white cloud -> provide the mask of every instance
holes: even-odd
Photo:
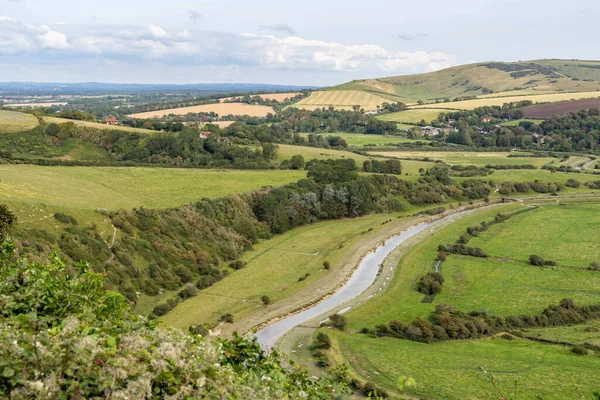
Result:
[[[380,70],[387,72],[412,71],[418,70],[431,71],[451,66],[456,64],[456,55],[439,52],[391,52],[381,46],[373,44],[351,45],[346,45],[334,42],[311,40],[293,36],[278,38],[273,36],[244,33],[239,36],[248,40],[249,44],[257,53],[261,64],[268,67],[281,67],[292,68],[296,67],[311,68],[338,71]]]
[[[167,33],[162,27],[149,24],[148,28],[152,36],[156,38],[165,38],[168,36]]]
[[[40,28],[47,30],[44,33],[37,36],[37,39],[42,46],[49,49],[67,49],[70,47],[66,35],[60,32],[54,31],[49,28],[49,27],[44,25]]]
[[[14,19],[4,16],[0,16],[0,21],[17,22]]]

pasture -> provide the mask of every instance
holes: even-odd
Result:
[[[34,128],[38,125],[38,121],[36,117],[32,115],[24,113],[4,110],[0,110],[0,133],[8,133],[26,131]]]
[[[467,110],[472,110],[479,107],[488,106],[501,106],[506,103],[517,102],[526,100],[530,100],[534,103],[549,103],[573,100],[596,98],[600,97],[600,92],[595,91],[593,92],[563,93],[529,95],[508,97],[490,98],[480,98],[472,100],[445,103],[418,105],[410,107],[413,109],[444,109]]]
[[[320,135],[324,137],[331,136],[338,136],[344,139],[350,147],[360,147],[367,146],[379,147],[392,146],[401,143],[416,142],[416,140],[406,138],[408,137],[389,135],[374,135],[357,133],[337,132],[315,132],[315,135]],[[308,137],[309,133],[301,133],[301,136]]]
[[[375,156],[381,156],[401,158],[429,158],[435,160],[439,160],[451,165],[469,165],[484,166],[489,164],[494,165],[514,165],[531,164],[540,167],[557,159],[546,157],[507,157],[512,153],[508,152],[463,152],[425,151],[384,151],[382,152],[374,151],[369,153]]]
[[[158,132],[156,130],[152,130],[132,127],[120,125],[108,125],[103,123],[88,121],[74,120],[62,118],[54,117],[42,117],[46,123],[54,123],[59,124],[69,122],[75,123],[74,124],[79,127],[84,127],[102,130],[116,130],[130,132],[134,133],[149,134],[154,134]]]
[[[235,115],[247,115],[253,117],[265,117],[268,113],[275,114],[275,112],[272,107],[259,105],[251,105],[244,103],[217,103],[211,104],[177,108],[145,112],[128,115],[128,117],[142,119],[160,118],[171,114],[178,115],[185,115],[189,113],[209,113],[213,112],[220,116]]]
[[[315,91],[308,97],[295,104],[294,107],[310,109],[333,106],[337,109],[352,109],[352,106],[359,105],[367,111],[377,109],[377,105],[392,101],[380,96],[366,92],[357,90],[330,90],[326,91]]]
[[[425,108],[421,109],[410,109],[394,113],[386,114],[376,117],[383,121],[387,121],[403,123],[408,123],[417,124],[424,120],[428,124],[432,121],[436,119],[441,112],[447,112],[450,110],[430,109]]]
[[[255,171],[184,169],[128,167],[49,167],[26,165],[0,165],[0,202],[8,201],[29,204],[42,204],[73,209],[83,209],[92,210],[98,208],[113,210],[122,208],[129,209],[142,206],[152,208],[160,208],[175,207],[205,198],[213,198],[251,191],[266,186],[278,186],[299,180],[306,176],[305,171]]]
[[[426,344],[390,338],[374,338],[363,335],[349,335],[329,330],[328,334],[339,341],[339,348],[349,365],[351,374],[361,375],[378,384],[394,389],[400,376],[413,377],[418,384],[409,391],[423,398],[450,399],[498,399],[498,393],[481,369],[493,374],[502,393],[512,399],[517,380],[517,398],[526,399],[538,398],[558,400],[576,398],[573,393],[582,392],[584,398],[593,398],[592,393],[597,390],[596,372],[600,366],[600,357],[590,355],[584,357],[573,355],[569,349],[563,346],[543,344],[521,339],[507,340],[498,338]]]
[[[351,332],[395,319],[406,323],[417,317],[427,317],[439,303],[448,303],[465,312],[485,310],[495,315],[513,315],[539,312],[566,297],[573,298],[578,304],[600,304],[600,273],[582,269],[600,256],[595,242],[600,233],[598,229],[600,204],[593,202],[566,202],[566,207],[552,204],[533,209],[517,204],[509,204],[493,210],[481,210],[474,215],[457,219],[445,228],[427,236],[414,247],[404,251],[388,288],[376,297],[346,313]],[[568,348],[515,339],[509,340],[494,338],[426,344],[397,339],[377,338],[358,333],[346,334],[330,331],[339,342],[337,357],[341,357],[350,364],[353,373],[393,389],[399,376],[413,376],[419,384],[414,392],[421,396],[443,398],[493,398],[493,388],[479,369],[481,367],[500,376],[502,387],[507,388],[518,378],[520,397],[562,398],[573,390],[573,384],[588,392],[595,388],[590,374],[595,369],[589,365],[600,361],[596,356],[582,357],[572,354]],[[469,241],[468,246],[479,247],[492,256],[488,259],[450,255],[440,267],[445,280],[442,293],[427,301],[412,287],[418,278],[433,269],[438,245],[454,243],[467,227],[491,220],[497,212],[509,213],[520,210],[525,211],[498,225]],[[533,334],[569,342],[569,334],[575,332],[574,341],[597,339],[599,335],[580,330],[585,326],[565,328],[548,328]],[[542,268],[529,265],[528,256],[537,252],[548,259],[556,258],[559,262],[558,268]],[[581,268],[560,267],[561,262]]]
[[[600,235],[600,205],[592,203],[572,204],[565,207],[556,205],[550,206],[543,206],[533,211],[521,214],[512,218],[509,223],[498,224],[469,242],[471,246],[485,248],[487,253],[494,257],[505,258],[526,261],[531,254],[537,254],[549,260],[555,260],[561,265],[572,266],[585,269],[593,262],[600,262],[600,247],[596,244]],[[541,234],[532,234],[530,227],[535,227],[535,231]],[[518,242],[518,246],[513,245]]]

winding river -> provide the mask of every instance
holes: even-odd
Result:
[[[331,296],[312,306],[298,313],[293,314],[267,326],[256,333],[257,340],[264,349],[271,349],[281,337],[295,327],[327,312],[357,297],[372,285],[375,281],[379,271],[379,267],[393,250],[408,239],[421,232],[444,221],[460,216],[463,212],[452,214],[431,222],[419,224],[398,235],[388,239],[385,243],[366,255],[362,260],[347,283]]]

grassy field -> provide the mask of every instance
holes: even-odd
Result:
[[[269,185],[278,186],[301,179],[306,176],[304,171],[247,171],[225,170],[176,169],[125,167],[105,167],[101,168],[87,167],[48,167],[25,165],[0,165],[0,200],[30,204],[43,204],[74,209],[85,209],[92,210],[98,208],[113,209],[141,207],[158,208],[174,207],[204,198],[212,198],[250,191]]]
[[[534,329],[522,329],[523,333],[529,337],[533,337],[560,342],[565,340],[567,337],[569,343],[581,345],[588,343],[593,345],[600,346],[600,321],[596,320],[582,325],[557,327]]]
[[[600,97],[600,92],[595,91],[593,92],[565,93],[541,94],[509,97],[491,98],[487,98],[454,102],[433,104],[420,105],[412,106],[412,109],[445,109],[468,110],[472,110],[479,107],[488,106],[501,106],[506,103],[530,100],[534,103],[538,103],[557,102],[561,101]]]
[[[399,376],[409,376],[416,379],[417,385],[412,391],[423,398],[448,399],[499,399],[497,392],[481,370],[482,368],[494,375],[499,387],[505,398],[512,398],[516,379],[519,399],[578,399],[577,391],[581,391],[584,399],[591,399],[593,391],[597,390],[597,371],[600,367],[600,357],[590,356],[583,357],[573,355],[568,348],[522,340],[485,339],[474,341],[447,342],[434,344],[425,344],[389,338],[371,338],[364,335],[346,335],[331,331],[331,335],[340,342],[340,348],[348,361],[352,372],[364,376],[378,384],[395,389]]]
[[[538,124],[544,121],[543,120],[535,119],[517,119],[519,120],[514,120],[506,122],[499,124],[502,126],[517,126],[522,122],[529,122],[537,124]]]
[[[539,167],[556,160],[554,158],[520,157],[507,157],[512,153],[508,152],[455,152],[431,151],[389,151],[379,152],[375,151],[369,153],[375,156],[382,156],[402,158],[422,158],[427,157],[434,160],[440,160],[452,165],[469,165],[484,166],[489,164],[494,165],[513,165],[532,164]]]
[[[408,104],[415,103],[419,100],[430,102],[434,100],[451,99],[468,96],[510,97],[531,94],[566,92],[592,92],[600,89],[600,74],[597,69],[598,62],[591,62],[592,68],[587,65],[582,67],[583,62],[559,60],[537,60],[515,63],[481,63],[462,65],[428,73],[372,79],[357,80],[330,88],[331,91],[349,90],[360,91],[394,99]],[[550,73],[547,69],[549,64],[566,75]],[[515,76],[511,73],[516,70],[527,71],[523,76]],[[570,77],[580,77],[576,82]]]
[[[584,267],[600,254],[594,243],[598,235],[598,203],[565,201],[570,204],[566,208],[555,204],[528,209],[518,204],[505,205],[501,212],[528,210],[470,240],[469,246],[480,247],[496,258],[486,259],[450,255],[440,268],[445,280],[443,291],[431,301],[423,302],[423,295],[413,289],[414,282],[424,273],[432,270],[438,244],[454,243],[466,227],[489,221],[499,210],[483,210],[476,215],[458,219],[447,227],[423,240],[403,257],[387,290],[359,307],[346,313],[351,331],[396,319],[407,322],[418,316],[427,317],[437,304],[449,303],[464,311],[486,310],[495,315],[512,315],[524,313],[536,313],[568,296],[581,304],[599,304],[598,272],[567,268],[541,268],[528,265],[526,260],[531,252],[554,257],[566,264]],[[415,392],[420,396],[440,398],[495,398],[493,388],[479,369],[483,368],[501,377],[501,385],[506,391],[518,378],[520,398],[534,398],[539,393],[545,398],[563,398],[574,390],[574,384],[587,393],[597,389],[591,377],[600,358],[591,356],[582,358],[571,353],[568,348],[517,339],[512,341],[491,338],[472,341],[458,341],[433,344],[423,344],[397,339],[377,339],[361,334],[346,334],[330,331],[339,342],[338,355],[350,364],[353,373],[393,389],[399,376],[413,376],[419,384]],[[584,331],[584,326],[577,327],[544,329],[532,334],[567,342],[572,332],[574,341],[597,340],[598,333]]]
[[[154,134],[158,132],[156,130],[152,130],[119,125],[109,125],[102,123],[87,121],[74,120],[62,118],[52,117],[44,117],[44,121],[48,123],[55,123],[59,124],[62,123],[71,122],[75,123],[78,127],[87,127],[96,129],[109,130],[118,130],[136,133]]]
[[[308,97],[295,104],[294,107],[312,109],[316,108],[333,106],[338,109],[351,109],[353,105],[359,105],[366,110],[373,110],[377,109],[377,106],[390,101],[390,100],[367,92],[352,90],[341,90],[339,91],[318,91],[314,92]]]
[[[211,104],[178,108],[153,111],[132,114],[128,117],[144,119],[147,118],[159,118],[170,114],[181,115],[185,115],[189,113],[214,112],[220,116],[233,115],[246,115],[254,117],[264,117],[269,113],[276,114],[272,107],[257,105],[251,105],[244,103],[217,103],[215,104]]]
[[[386,114],[376,117],[379,119],[385,121],[389,121],[403,123],[412,123],[417,124],[424,120],[429,124],[432,121],[436,119],[438,115],[442,112],[447,112],[451,110],[427,109],[423,109],[411,109],[394,113]]]
[[[407,138],[402,136],[384,135],[375,135],[355,133],[337,132],[330,133],[326,132],[321,133],[316,134],[324,137],[331,136],[338,136],[344,139],[350,147],[356,147],[371,146],[378,147],[398,144],[401,143],[416,142],[417,140]],[[308,137],[309,133],[302,133],[301,136]]]
[[[600,262],[600,248],[597,244],[597,239],[600,235],[600,204],[579,204],[565,207],[555,206],[543,206],[536,210],[516,216],[507,224],[498,224],[480,236],[471,240],[470,245],[483,248],[492,256],[526,261],[531,254],[536,254],[550,260],[555,260],[561,265],[566,265],[587,268],[591,262]],[[536,232],[543,232],[543,236],[533,235],[529,227],[535,227]]]
[[[25,131],[32,129],[38,126],[38,121],[36,117],[32,115],[24,113],[4,110],[0,110],[0,133],[7,133]]]

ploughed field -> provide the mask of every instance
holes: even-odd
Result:
[[[507,317],[540,313],[551,305],[557,305],[563,298],[572,298],[577,306],[600,305],[600,271],[590,268],[591,263],[600,261],[597,239],[600,235],[600,203],[561,199],[559,203],[531,206],[512,204],[459,219],[440,231],[427,237],[402,258],[387,290],[360,306],[346,313],[349,323],[347,333],[325,330],[334,340],[335,357],[349,363],[351,374],[393,390],[400,375],[414,377],[418,385],[411,390],[418,396],[451,399],[474,398],[497,398],[497,393],[488,377],[492,374],[501,392],[507,395],[513,392],[517,380],[518,398],[568,399],[579,390],[587,398],[597,389],[596,371],[600,368],[600,357],[588,346],[587,355],[573,354],[572,347],[583,344],[592,345],[600,343],[598,320],[569,326],[511,328],[509,336],[498,332],[475,339],[449,340],[431,343],[359,333],[363,327],[374,331],[376,326],[394,320],[407,324],[419,317],[427,319],[439,304],[450,304],[462,312],[485,311],[490,315]],[[478,226],[483,222],[492,223],[498,211],[511,216],[508,220],[490,225],[487,230],[471,237],[465,246],[482,249],[489,257],[483,258],[449,253],[439,268],[444,280],[441,293],[429,297],[414,290],[420,277],[434,270],[439,245],[455,244],[468,227]],[[533,266],[529,260],[530,255],[538,255],[553,265]],[[530,340],[526,337],[548,339],[551,343]]]
[[[594,109],[600,108],[600,98],[592,98],[588,99],[584,99],[545,104],[534,105],[523,109],[524,116],[527,118],[538,119],[543,119],[568,114],[572,112],[577,112],[581,110]]]

